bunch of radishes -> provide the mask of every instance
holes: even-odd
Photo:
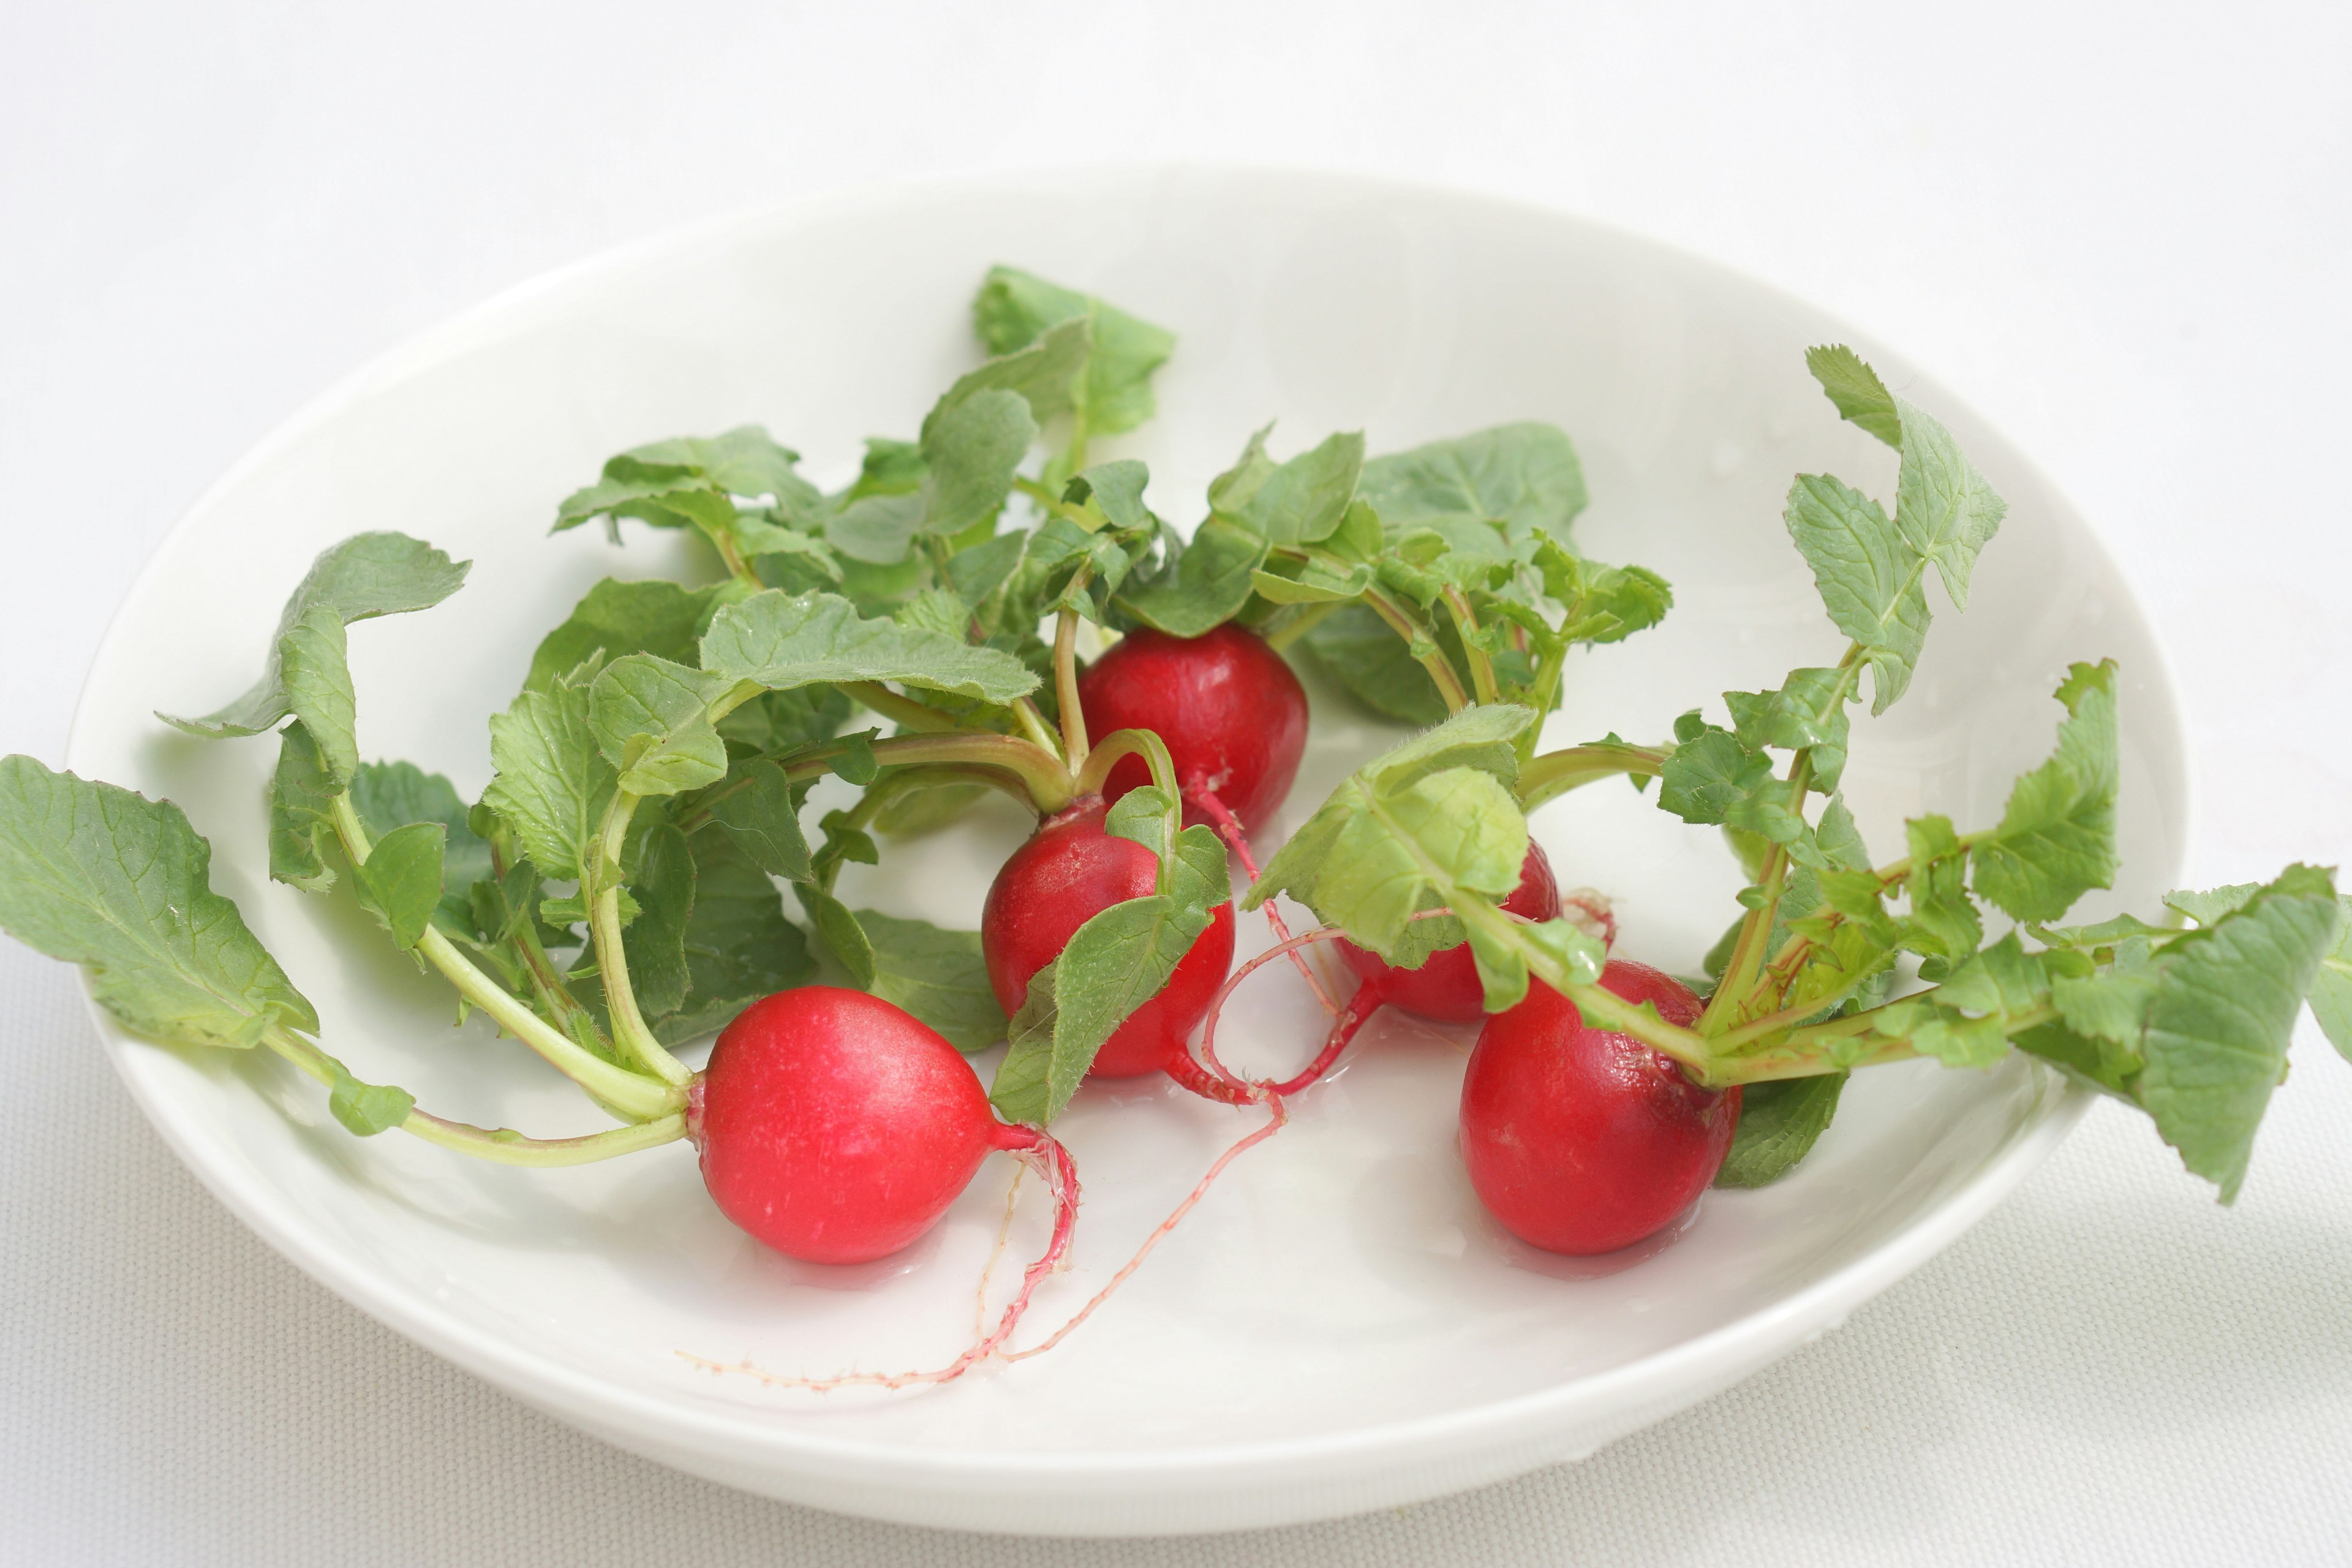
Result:
[[[828,494],[758,427],[632,448],[559,508],[559,530],[599,517],[689,530],[709,543],[714,582],[604,582],[541,645],[521,693],[491,724],[492,785],[469,805],[438,774],[360,759],[347,625],[437,604],[467,567],[402,534],[361,535],[322,553],[288,604],[259,682],[191,733],[280,736],[268,806],[272,877],[313,892],[343,882],[394,941],[585,1090],[620,1126],[552,1141],[429,1116],[402,1090],[362,1082],[316,1044],[317,1015],[206,878],[209,849],[175,807],[11,757],[0,765],[0,925],[89,973],[96,995],[130,1027],[167,1041],[275,1050],[327,1084],[335,1115],[362,1136],[397,1127],[467,1154],[557,1166],[691,1138],[719,1209],[767,1246],[812,1263],[857,1263],[901,1249],[933,1226],[994,1150],[1040,1169],[1058,1208],[1052,1241],[994,1328],[930,1382],[1008,1350],[1033,1289],[1069,1247],[1079,1186],[1050,1125],[1084,1079],[1160,1072],[1219,1102],[1285,1115],[1381,1005],[1482,1028],[1462,1089],[1460,1149],[1473,1186],[1503,1226],[1540,1248],[1605,1253],[1658,1233],[1710,1184],[1774,1180],[1821,1136],[1851,1068],[1919,1056],[1982,1068],[2018,1047],[2147,1110],[2189,1165],[2231,1194],[2305,993],[2339,1046],[2352,1034],[2344,910],[2322,871],[2168,900],[2193,923],[2053,924],[2114,871],[2114,669],[2075,666],[2051,761],[2019,781],[2000,825],[1964,833],[1935,816],[1908,824],[1906,856],[1874,864],[1837,788],[1865,674],[1878,711],[1902,695],[1926,632],[1930,571],[1958,606],[2003,505],[1942,429],[1842,349],[1809,360],[1839,412],[1900,452],[1895,514],[1826,475],[1799,479],[1784,520],[1850,649],[1769,692],[1723,694],[1729,729],[1694,710],[1659,744],[1538,745],[1577,648],[1652,626],[1672,601],[1654,574],[1585,561],[1567,539],[1584,489],[1565,436],[1512,425],[1368,461],[1358,435],[1275,462],[1258,434],[1209,491],[1209,516],[1180,539],[1145,505],[1143,464],[1087,461],[1089,442],[1140,424],[1171,336],[1097,300],[999,268],[975,303],[989,359],[943,395],[914,440],[872,440],[856,479]],[[1728,837],[1753,879],[1700,987],[1607,953],[1615,928],[1601,895],[1564,895],[1526,816],[1562,791],[1620,776]],[[995,875],[975,934],[848,908],[835,893],[842,867],[942,822],[991,788],[1028,806],[1037,826]],[[1259,869],[1249,838],[1275,822],[1301,763],[1310,712],[1289,648],[1307,651],[1351,700],[1426,729],[1353,773]],[[1332,1016],[1319,1052],[1283,1082],[1244,1079],[1215,1055],[1216,1014],[1244,975],[1286,957]],[[1230,849],[1276,941],[1237,974]],[[806,832],[808,793],[828,776],[861,792]],[[1011,1041],[986,1090],[963,1053]],[[672,1050],[718,1031],[700,1072]],[[1306,950],[1329,940],[1345,966],[1318,972]],[[1276,894],[1319,921],[1294,937]],[[1987,941],[1984,903],[2018,927]],[[1084,626],[1107,650],[1080,665]]]

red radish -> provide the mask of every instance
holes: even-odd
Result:
[[[1261,828],[1289,793],[1303,754],[1308,725],[1305,690],[1286,661],[1260,637],[1229,622],[1194,638],[1178,638],[1146,627],[1131,631],[1077,677],[1080,701],[1088,731],[1097,736],[1129,728],[1156,732],[1171,751],[1190,823],[1213,821],[1193,797],[1212,794],[1250,831]],[[1150,780],[1143,760],[1129,756],[1112,768],[1104,794],[1112,802]]]
[[[1107,907],[1153,892],[1159,861],[1148,847],[1105,832],[1106,805],[1097,798],[1052,817],[1003,864],[992,885],[981,920],[983,954],[993,991],[1008,1016],[1018,1012],[1032,975],[1055,959],[1081,925]],[[1090,1077],[1120,1079],[1168,1068],[1181,1058],[1189,1066],[1184,1041],[1204,1015],[1231,966],[1235,935],[1232,905],[1230,900],[1215,907],[1211,923],[1179,963],[1166,986],[1116,1030],[1097,1055]]]
[[[1538,980],[1519,1005],[1489,1019],[1469,1060],[1460,1106],[1460,1148],[1474,1187],[1489,1211],[1512,1233],[1538,1247],[1578,1257],[1612,1252],[1654,1235],[1687,1208],[1715,1177],[1730,1146],[1740,1110],[1741,1089],[1712,1090],[1694,1083],[1673,1060],[1627,1035],[1587,1026],[1575,1005]],[[1651,1002],[1669,1023],[1688,1026],[1703,1010],[1697,997],[1672,977],[1636,963],[1614,959],[1604,967],[1600,984],[1631,1003]]]
[[[831,1264],[866,1262],[898,1251],[928,1231],[972,1179],[989,1152],[1032,1152],[1051,1142],[1033,1129],[1000,1122],[971,1066],[943,1037],[897,1006],[863,992],[809,985],[770,996],[747,1008],[719,1037],[708,1067],[691,1091],[688,1118],[708,1191],[729,1219],[774,1249],[804,1261]]]
[[[1395,969],[1371,952],[1343,940],[1337,944],[1350,967],[1370,985],[1378,987],[1378,1000],[1426,1018],[1450,1022],[1473,1022],[1485,1016],[1484,993],[1467,942],[1435,952],[1416,969]],[[1558,918],[1564,910],[1561,897],[1550,863],[1539,845],[1530,840],[1517,885],[1499,907],[1507,913],[1539,921]]]

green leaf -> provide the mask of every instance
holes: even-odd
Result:
[[[1548,538],[1537,544],[1535,563],[1543,575],[1547,592],[1565,608],[1555,635],[1563,642],[1605,644],[1616,642],[1659,624],[1674,605],[1672,588],[1659,574],[1639,566],[1605,566],[1580,558]]]
[[[1149,529],[1157,521],[1141,500],[1149,479],[1147,465],[1137,459],[1122,459],[1093,466],[1073,477],[1065,490],[1065,500],[1083,506],[1091,505],[1111,527],[1122,530]]]
[[[1173,335],[1092,297],[1069,290],[1014,268],[992,268],[972,306],[976,329],[992,353],[1005,354],[1028,345],[1052,326],[1077,318],[1087,321],[1092,346],[1080,392],[1089,429],[1099,435],[1130,430],[1149,419],[1155,411],[1150,376],[1170,356],[1175,341]]]
[[[718,728],[721,736],[740,750],[773,754],[834,738],[852,710],[847,698],[829,685],[762,693],[740,704],[719,721]]]
[[[1833,625],[1864,647],[1874,676],[1874,713],[1882,712],[1907,689],[1930,619],[1917,557],[1895,525],[1871,499],[1827,475],[1800,476],[1792,485],[1784,516],[1788,530],[1811,568]]]
[[[1830,1125],[1849,1073],[1839,1073],[1747,1085],[1743,1091],[1739,1121],[1731,1147],[1713,1184],[1720,1187],[1752,1188],[1773,1183],[1803,1159]]]
[[[235,905],[208,886],[209,847],[176,805],[49,770],[27,756],[0,758],[0,929],[47,955],[84,967],[96,999],[127,1027],[153,1037],[201,1045],[250,1048],[272,1025],[315,1032],[317,1014],[244,923]]]
[[[1207,910],[1168,895],[1155,894],[1110,905],[1081,925],[1049,969],[1051,978],[1032,977],[1029,999],[1012,1024],[1012,1047],[999,1072],[991,1096],[1000,1113],[1011,1120],[1044,1126],[1062,1111],[1104,1043],[1133,1013],[1159,993],[1211,921]]]
[[[1276,605],[1328,603],[1340,604],[1356,600],[1375,584],[1375,573],[1370,565],[1358,562],[1343,570],[1311,560],[1296,577],[1281,575],[1262,569],[1255,572],[1250,584],[1260,596]]]
[[[863,619],[847,599],[821,594],[792,597],[772,589],[727,606],[715,615],[700,644],[703,668],[731,682],[747,680],[775,690],[824,682],[882,680],[1004,704],[1038,688],[1038,676],[1006,653],[881,619]]]
[[[1323,618],[1306,633],[1302,643],[1319,667],[1358,700],[1376,713],[1416,726],[1441,723],[1447,715],[1446,704],[1427,670],[1413,658],[1410,648],[1370,607],[1347,605]]]
[[[1057,415],[1073,409],[1093,352],[1090,323],[1082,318],[1055,324],[1024,347],[995,357],[959,379],[934,407],[924,429],[928,437],[931,419],[966,400],[989,391],[1011,391],[1026,401],[1034,423],[1041,426]]]
[[[827,891],[812,882],[795,882],[793,887],[819,940],[857,989],[872,991],[876,981],[877,959],[873,944],[859,917]]]
[[[921,496],[923,530],[935,533],[956,534],[995,519],[1010,493],[1016,468],[1037,437],[1037,426],[1027,403],[1014,391],[987,388],[943,405],[925,422],[922,447],[927,468]]]
[[[770,495],[787,505],[814,503],[815,489],[795,472],[799,454],[776,443],[761,425],[746,425],[710,437],[677,437],[633,449],[627,456],[641,465],[686,467],[728,494],[752,500]]]
[[[693,859],[692,903],[681,943],[688,983],[678,1008],[652,1020],[651,1026],[659,1042],[672,1047],[722,1028],[753,1000],[807,983],[816,973],[802,931],[785,917],[778,888],[733,838],[705,830],[688,837]]]
[[[1364,441],[1361,432],[1334,434],[1314,448],[1277,466],[1264,458],[1261,432],[1254,438],[1240,465],[1212,486],[1211,500],[1215,515],[1280,547],[1295,548],[1319,542],[1337,531],[1355,494],[1363,466]]]
[[[1488,773],[1507,785],[1517,782],[1519,758],[1515,743],[1538,719],[1532,710],[1511,704],[1485,704],[1469,709],[1394,748],[1358,770],[1355,777],[1373,783],[1381,792],[1400,791],[1422,778],[1444,770],[1467,767]]]
[[[1360,491],[1391,531],[1436,525],[1444,521],[1465,519],[1496,524],[1514,543],[1538,532],[1565,543],[1573,520],[1587,505],[1587,491],[1579,459],[1567,434],[1549,425],[1524,423],[1498,426],[1378,458],[1364,465]]]
[[[1981,918],[1964,887],[1968,861],[1948,816],[1932,815],[1906,823],[1912,868],[1904,886],[1911,907],[1906,924],[1906,944],[1925,954],[1955,962],[1976,951],[1983,939]]]
[[[431,607],[461,587],[471,563],[456,563],[430,545],[394,531],[355,534],[320,554],[284,607],[262,677],[241,698],[205,718],[191,719],[157,715],[184,731],[213,738],[253,735],[274,727],[291,713],[303,719],[318,744],[327,777],[339,788],[357,764],[356,743],[352,738],[352,700],[342,627],[353,621]]]
[[[681,664],[695,663],[699,629],[714,605],[714,589],[688,589],[667,580],[628,582],[607,578],[592,588],[563,623],[547,635],[535,650],[525,685],[529,689],[544,690],[601,649],[607,662],[630,654],[645,653]]]
[[[659,819],[646,831],[637,865],[629,885],[639,904],[639,915],[624,931],[624,948],[630,982],[642,1016],[650,1018],[676,1012],[684,1005],[690,984],[685,943],[697,895],[697,864],[686,837],[674,824]]]
[[[1680,742],[1661,768],[1658,807],[1696,825],[1732,823],[1777,842],[1786,842],[1801,830],[1802,822],[1786,804],[1788,786],[1777,779],[1772,758],[1745,743],[1738,734],[1707,725]]]
[[[343,625],[330,609],[313,608],[279,637],[278,675],[285,706],[312,735],[326,779],[340,788],[359,766],[355,691],[348,666],[347,637]]]
[[[978,932],[941,930],[924,921],[862,910],[856,917],[871,943],[875,973],[870,991],[905,1009],[965,1052],[982,1050],[1006,1037],[1007,1021],[992,988]]]
[[[369,1137],[401,1127],[414,1108],[415,1098],[405,1090],[393,1087],[366,1084],[352,1075],[340,1062],[335,1062],[329,1107],[338,1122],[357,1136]]]
[[[1824,806],[1815,840],[1832,870],[1866,871],[1873,863],[1859,827],[1841,795],[1833,794]]]
[[[1055,1099],[1055,1057],[1053,1038],[1057,1020],[1054,985],[1058,959],[1036,971],[1028,981],[1023,1004],[1007,1023],[1009,1048],[995,1072],[990,1089],[991,1103],[1001,1118],[1013,1122],[1044,1126],[1059,1109]],[[1084,1075],[1081,1069],[1059,1101],[1064,1105]]]
[[[376,841],[365,860],[354,868],[355,889],[362,903],[383,923],[402,951],[412,950],[422,937],[442,899],[444,884],[443,859],[446,827],[442,822],[409,823]]]
[[[2137,1070],[2147,1011],[2159,971],[2146,940],[2134,940],[2119,950],[2116,962],[2085,975],[2056,975],[2051,982],[2052,1001],[2066,1028],[2076,1036],[2115,1047],[2113,1069],[2090,1074],[2115,1092],[2124,1091],[2124,1080]]]
[[[737,680],[641,653],[608,664],[589,687],[588,723],[605,759],[617,770],[619,787],[639,796],[663,796],[705,786],[724,778],[729,766],[726,750],[710,712],[711,704],[735,688]]]
[[[1976,892],[2021,921],[2057,920],[2089,889],[2110,887],[2118,863],[2116,841],[2116,805],[2119,770],[2114,661],[2074,665],[2058,694],[2067,709],[2052,758],[2014,783],[1997,833],[1972,850],[1973,885]]]
[[[1903,434],[1895,523],[1911,550],[1934,563],[1956,610],[1966,611],[1974,563],[1983,545],[1994,536],[2006,511],[2006,503],[1960,452],[1943,425],[1898,397]]]
[[[490,719],[491,753],[497,773],[483,799],[514,831],[530,860],[550,877],[566,880],[578,876],[593,848],[601,821],[617,789],[618,773],[599,749],[590,723],[590,687],[561,679],[546,689],[525,690],[505,712]]]
[[[926,529],[928,499],[921,493],[880,495],[857,499],[827,518],[824,525],[826,542],[850,560],[884,567],[908,561],[914,539]],[[952,476],[953,482],[968,491],[972,480],[969,471]]]
[[[1843,416],[1891,447],[1901,448],[1904,428],[1895,400],[1874,371],[1849,348],[1842,344],[1808,348],[1806,364]]]
[[[2264,884],[2247,883],[2222,886],[2207,891],[2176,890],[2166,895],[2163,901],[2168,907],[2203,927],[2212,926],[2227,916],[2242,908],[2266,889]]]
[[[957,552],[947,562],[946,575],[952,589],[968,607],[977,608],[1008,581],[1020,565],[1026,541],[1025,535],[1016,531],[999,534]]]
[[[1137,621],[1173,637],[1198,637],[1239,613],[1251,596],[1254,573],[1265,557],[1266,543],[1259,535],[1212,517],[1202,521],[1190,542],[1180,543],[1171,537],[1164,566],[1147,577],[1130,576],[1121,588],[1116,603]]]
[[[372,837],[380,838],[413,823],[438,823],[446,831],[441,868],[444,890],[434,922],[455,940],[473,936],[471,894],[473,884],[493,876],[491,846],[472,830],[469,809],[447,779],[403,762],[363,764],[354,775],[350,791],[353,808]]]
[[[2256,1128],[2285,1066],[2289,1039],[2304,995],[2336,936],[2339,909],[2328,873],[2294,865],[2236,912],[2168,946],[2148,1005],[2138,1097],[2189,1170],[2217,1184],[2223,1203],[2233,1201],[2243,1180]]]
[[[1104,833],[1138,843],[1151,851],[1156,860],[1168,853],[1168,824],[1176,814],[1178,804],[1167,791],[1153,784],[1132,788],[1110,807],[1104,820]]]
[[[767,873],[796,880],[804,879],[812,874],[809,849],[799,822],[799,806],[784,770],[772,761],[756,760],[742,766],[730,784],[740,787],[710,805],[713,822],[733,841],[743,855]]]
[[[2352,1060],[2352,900],[2339,899],[2339,916],[2336,936],[2316,973],[2307,1000],[2325,1035],[2340,1054]]]
[[[816,489],[794,471],[798,455],[774,442],[760,426],[745,426],[712,437],[678,437],[633,448],[606,461],[599,483],[574,493],[561,504],[553,530],[561,532],[598,516],[635,518],[658,527],[696,527],[715,540],[734,539],[740,520],[732,496],[751,500],[772,495],[779,510],[790,515],[812,515],[821,499]]]
[[[1307,902],[1325,921],[1343,926],[1351,939],[1387,959],[1396,953],[1408,922],[1417,910],[1444,900],[1427,868],[1432,863],[1460,886],[1500,900],[1515,888],[1527,849],[1526,824],[1507,786],[1488,773],[1465,766],[1432,774],[1348,819],[1313,885],[1315,898]]]
[[[270,787],[269,867],[271,878],[315,893],[331,887],[335,877],[325,858],[326,848],[336,841],[331,802],[336,792],[308,730],[298,720],[282,730],[279,758]]]
[[[1792,670],[1779,690],[1755,693],[1725,692],[1738,739],[1750,748],[1811,749],[1814,786],[1827,793],[1836,789],[1847,753],[1851,722],[1844,705],[1849,692],[1846,672],[1836,668],[1815,668]]]

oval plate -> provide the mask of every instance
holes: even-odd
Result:
[[[1253,429],[1279,415],[1278,453],[1361,426],[1377,452],[1511,419],[1548,419],[1572,433],[1595,499],[1578,528],[1590,554],[1662,570],[1679,601],[1664,627],[1580,659],[1552,741],[1664,734],[1676,713],[1840,651],[1779,517],[1792,474],[1826,469],[1891,498],[1892,455],[1836,418],[1802,365],[1807,344],[1857,335],[1753,280],[1591,223],[1490,199],[1347,176],[1178,168],[1029,176],[885,192],[729,221],[618,253],[520,289],[394,353],[294,418],[192,509],[131,591],[91,673],[68,752],[75,769],[179,800],[215,846],[214,876],[320,1007],[330,1049],[443,1113],[553,1136],[604,1125],[580,1095],[479,1020],[452,1032],[448,994],[391,952],[344,894],[315,899],[266,881],[264,790],[274,745],[195,742],[150,715],[209,710],[251,680],[282,600],[317,550],[360,529],[404,529],[476,562],[468,589],[434,613],[369,623],[352,637],[365,754],[412,759],[475,794],[488,780],[486,718],[518,689],[535,642],[597,578],[693,569],[668,535],[546,534],[555,503],[624,446],[760,420],[831,482],[853,471],[864,435],[912,432],[936,393],[976,359],[966,305],[984,268],[1000,259],[1097,292],[1180,333],[1153,425],[1097,454],[1148,459],[1157,510],[1185,521]],[[2084,1100],[2022,1059],[1982,1074],[1914,1065],[1863,1074],[1813,1157],[1777,1186],[1710,1195],[1666,1244],[1583,1264],[1520,1247],[1484,1218],[1453,1155],[1453,1104],[1467,1040],[1385,1015],[1277,1139],[1247,1155],[1112,1303],[1055,1353],[924,1393],[806,1394],[701,1364],[746,1363],[781,1373],[939,1365],[970,1336],[1012,1169],[994,1163],[934,1233],[904,1255],[860,1270],[803,1267],[763,1251],[717,1215],[683,1145],[578,1172],[486,1168],[403,1139],[352,1140],[278,1063],[159,1049],[99,1021],[119,1070],[164,1137],[222,1200],[295,1264],[380,1321],[533,1405],[642,1455],[780,1499],[906,1522],[1019,1532],[1137,1534],[1266,1526],[1417,1500],[1577,1456],[1717,1391],[1830,1327],[1975,1222],[2064,1137]],[[1859,723],[1847,793],[1882,850],[1922,810],[1982,824],[2049,745],[2067,661],[2112,655],[2125,665],[2121,900],[2147,906],[2177,875],[2188,812],[2184,751],[2160,656],[2126,585],[2081,520],[2013,447],[1890,354],[1857,342],[1895,387],[1941,416],[2011,505],[1964,617],[1942,606],[1910,697],[1885,720]],[[1073,1267],[1044,1289],[1024,1339],[1034,1341],[1087,1298],[1255,1116],[1132,1085],[1084,1091],[1064,1124],[1087,1194]],[[1688,973],[1732,913],[1740,878],[1721,845],[1613,784],[1545,807],[1535,826],[1564,879],[1615,896],[1628,954]],[[845,891],[852,902],[968,928],[1022,821],[1007,807],[894,852]],[[1320,1031],[1297,980],[1277,967],[1255,979],[1231,1021],[1230,1055],[1265,1068],[1302,1058]],[[1297,825],[1346,770],[1399,738],[1319,689],[1309,763],[1269,845]],[[1019,1203],[1008,1258],[1038,1246],[1034,1187]]]

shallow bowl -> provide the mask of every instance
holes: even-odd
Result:
[[[258,669],[279,603],[319,549],[356,530],[401,528],[476,561],[469,586],[443,608],[354,629],[363,751],[445,771],[469,795],[488,781],[486,719],[517,689],[538,637],[598,577],[700,570],[672,538],[547,533],[555,503],[623,446],[759,420],[837,482],[869,433],[911,433],[936,392],[978,357],[965,308],[983,268],[1002,259],[1097,292],[1180,333],[1153,425],[1099,451],[1149,460],[1157,510],[1185,521],[1251,431],[1278,415],[1277,453],[1360,426],[1377,452],[1511,419],[1554,421],[1579,444],[1594,501],[1578,528],[1589,553],[1663,571],[1678,598],[1664,628],[1579,659],[1551,739],[1664,735],[1676,714],[1840,651],[1779,518],[1792,474],[1827,469],[1892,500],[1892,454],[1836,418],[1803,368],[1808,343],[1853,341],[1899,391],[1943,417],[2011,506],[1963,616],[1942,605],[1908,700],[1857,731],[1847,793],[1882,849],[1922,810],[1983,824],[2050,744],[2066,662],[2113,655],[2124,665],[2122,872],[2115,900],[2147,906],[2181,864],[2188,786],[2171,693],[2143,615],[2085,524],[2015,448],[1906,363],[1818,311],[1722,268],[1574,217],[1460,194],[1338,175],[1176,168],[1035,175],[882,192],[733,219],[621,251],[517,290],[389,354],[288,423],[191,510],[134,587],[98,657],[70,742],[72,767],[180,801],[215,846],[214,876],[319,1006],[330,1049],[443,1113],[552,1136],[604,1124],[570,1086],[478,1021],[452,1032],[447,995],[388,951],[343,894],[320,900],[267,881],[263,795],[273,744],[195,742],[150,715],[210,710]],[[804,1267],[763,1251],[715,1213],[684,1145],[570,1173],[490,1169],[394,1136],[360,1142],[332,1125],[313,1089],[269,1061],[163,1049],[100,1025],[131,1090],[191,1169],[286,1258],[378,1320],[531,1404],[638,1454],[775,1498],[889,1520],[1013,1532],[1136,1534],[1266,1526],[1413,1501],[1577,1457],[1716,1392],[1830,1328],[1982,1216],[2066,1134],[2084,1101],[2023,1059],[1986,1073],[1914,1065],[1863,1074],[1813,1157],[1776,1186],[1713,1194],[1661,1244],[1581,1263],[1521,1247],[1483,1216],[1454,1154],[1454,1102],[1467,1040],[1388,1015],[1278,1138],[1248,1154],[1107,1309],[1054,1353],[927,1392],[809,1394],[700,1367],[707,1361],[791,1373],[938,1365],[969,1337],[1011,1170],[992,1164],[934,1233],[898,1258],[857,1269]],[[1087,1194],[1073,1267],[1043,1290],[1028,1333],[1040,1334],[1087,1297],[1256,1115],[1213,1108],[1162,1085],[1087,1089],[1063,1124]],[[1561,879],[1612,895],[1629,954],[1687,973],[1729,919],[1741,879],[1720,843],[1614,785],[1566,797],[1536,818]],[[967,927],[1022,824],[1008,807],[893,854],[846,890],[856,903]],[[1227,1043],[1244,1064],[1297,1060],[1320,1030],[1295,977],[1276,967],[1251,983]],[[1398,738],[1318,688],[1311,756],[1269,844],[1297,825],[1343,772]],[[1034,1184],[1013,1226],[1013,1258],[1038,1245]]]

